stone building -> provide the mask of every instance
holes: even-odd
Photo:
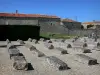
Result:
[[[70,19],[66,19],[60,20],[62,19],[57,16],[44,15],[36,14],[22,14],[18,13],[18,11],[15,12],[17,13],[0,13],[0,25],[31,25],[40,26],[40,33],[44,32],[59,33],[64,33],[64,34],[68,32],[68,28],[69,30],[72,29],[81,29],[81,22],[74,21]]]
[[[83,22],[82,25],[84,26],[84,30],[85,28],[86,30],[88,25],[93,25],[93,22]],[[92,28],[93,28],[93,27],[92,26]]]
[[[31,25],[40,26],[40,32],[58,32],[58,33],[62,31],[64,32],[63,29],[62,25],[61,27],[60,25],[60,21],[61,21],[59,17],[55,16],[44,15],[36,14],[20,14],[17,12],[15,13],[0,13],[0,25]]]
[[[79,22],[69,19],[62,19],[63,26],[64,24],[66,28],[71,29],[81,29],[81,22]]]
[[[83,22],[82,25],[83,25],[85,29],[98,29],[99,28],[100,30],[100,21],[94,21],[94,20],[91,22]],[[88,25],[93,25],[93,27],[87,28]]]
[[[41,23],[48,23],[50,25],[55,25],[58,24],[56,25],[60,24],[60,18],[56,16],[43,15],[35,14],[26,14],[12,13],[0,13],[0,25],[44,25]]]

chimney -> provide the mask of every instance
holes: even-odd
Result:
[[[18,10],[16,10],[16,14],[18,14]]]

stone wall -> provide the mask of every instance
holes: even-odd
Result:
[[[68,29],[81,29],[81,22],[62,22],[64,26],[65,25]]]
[[[73,35],[77,36],[77,35],[81,36],[88,35],[94,33],[95,33],[96,30],[94,29],[89,29],[77,30],[73,29],[75,30],[67,30],[69,31],[65,34],[69,35]],[[97,35],[100,36],[100,30],[97,30]]]
[[[60,25],[60,22],[58,18],[58,20],[57,19],[53,20],[49,21],[51,20],[44,20],[46,21],[42,20],[39,21],[40,31],[40,32],[44,33],[42,32],[46,32],[59,33],[65,33],[66,31],[64,30],[68,30],[66,28]]]
[[[39,25],[40,27],[40,32],[44,33],[42,32],[46,33],[45,32],[60,33],[66,33],[68,29],[63,26],[60,25],[60,18],[20,18],[8,17],[10,18],[6,17],[1,17],[0,20],[0,25]]]
[[[58,33],[66,33],[66,32],[68,29],[60,25],[60,19],[46,19],[42,20],[39,20],[39,24],[41,28],[40,27],[40,32],[43,33],[44,32],[45,34],[45,32]]]
[[[39,25],[40,27],[40,33],[44,33],[43,32],[45,33],[47,32],[56,33],[60,33],[70,35],[82,35],[80,36],[85,35],[87,35],[93,32],[95,31],[92,29],[86,30],[88,29],[81,30],[81,23],[79,22],[68,22],[64,23],[64,25],[59,24],[61,23],[60,18],[56,18],[52,19],[53,18],[49,19],[51,18],[0,18],[0,25]],[[67,28],[68,26],[69,30]]]
[[[3,18],[5,19],[0,19],[0,25],[37,25],[38,24],[38,20],[34,19],[21,19],[19,18],[20,19],[13,18],[15,19],[9,18],[10,19],[7,18]]]
[[[45,32],[44,33],[46,32],[57,33],[67,33],[68,31],[68,29],[60,25],[57,25],[51,26],[44,24],[46,25],[41,26],[40,31],[41,33]]]
[[[6,23],[6,21],[4,19],[0,18],[0,25],[5,25]]]

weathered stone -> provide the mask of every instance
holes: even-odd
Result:
[[[37,41],[36,39],[35,44],[39,44],[38,39]]]
[[[54,49],[54,46],[50,43],[44,43],[45,46],[49,49]]]
[[[60,51],[61,51],[61,54],[68,54],[67,50],[65,50],[59,47],[55,48]]]
[[[83,48],[88,46],[87,43],[84,43],[83,46]]]
[[[88,65],[93,65],[97,64],[97,59],[95,59],[91,57],[87,56],[83,54],[76,54],[76,60],[77,60],[82,63],[84,63]]]
[[[40,38],[40,41],[43,41],[44,39],[45,38]]]
[[[21,40],[20,39],[20,44],[25,44],[25,42]]]
[[[37,39],[33,39],[32,42],[35,42],[36,40]]]
[[[97,46],[98,47],[100,47],[100,43],[98,41]]]
[[[83,53],[91,53],[91,50],[89,49],[83,49]]]
[[[10,56],[10,60],[13,56],[19,56],[20,52],[17,48],[12,48],[14,49],[8,49],[8,52]]]
[[[21,40],[19,39],[16,41],[19,42]]]
[[[42,52],[38,50],[35,51],[38,53],[38,57],[42,57],[46,55]]]
[[[36,47],[30,44],[25,44],[25,47],[29,48],[31,52],[32,51],[37,50]]]
[[[12,42],[8,40],[10,39],[8,39],[6,40],[7,44],[8,44]]]
[[[43,42],[46,42],[48,40],[44,39]]]
[[[61,42],[65,42],[65,39],[62,39]]]
[[[72,42],[75,42],[73,39]]]
[[[57,40],[58,39],[54,39],[55,43]]]
[[[20,56],[14,56],[13,60],[14,64],[13,62],[13,67],[17,70],[28,70],[28,64],[25,58],[26,57]]]
[[[30,49],[30,51],[34,51],[37,52],[39,58],[40,57],[45,56],[45,54],[38,50],[37,50],[35,46],[29,44],[25,44],[26,47]]]
[[[47,59],[47,60],[49,64],[55,67],[59,70],[63,70],[68,69],[68,65],[66,63],[54,56],[50,56],[45,58]]]
[[[7,49],[11,49],[16,48],[16,46],[11,44],[10,42],[7,46]]]
[[[20,39],[16,40],[22,45],[24,45],[26,43],[22,40],[18,40]]]
[[[74,41],[77,41],[78,39],[78,37],[76,37],[75,36]]]
[[[69,44],[68,43],[67,48],[72,48],[71,44]]]
[[[32,42],[32,38],[29,38],[28,41],[31,42]]]
[[[84,38],[84,42],[87,42],[86,38]]]
[[[48,43],[52,43],[51,39],[50,41],[49,39]]]

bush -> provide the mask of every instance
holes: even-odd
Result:
[[[88,25],[87,24],[87,28],[93,27],[95,25],[90,25],[92,24]]]

